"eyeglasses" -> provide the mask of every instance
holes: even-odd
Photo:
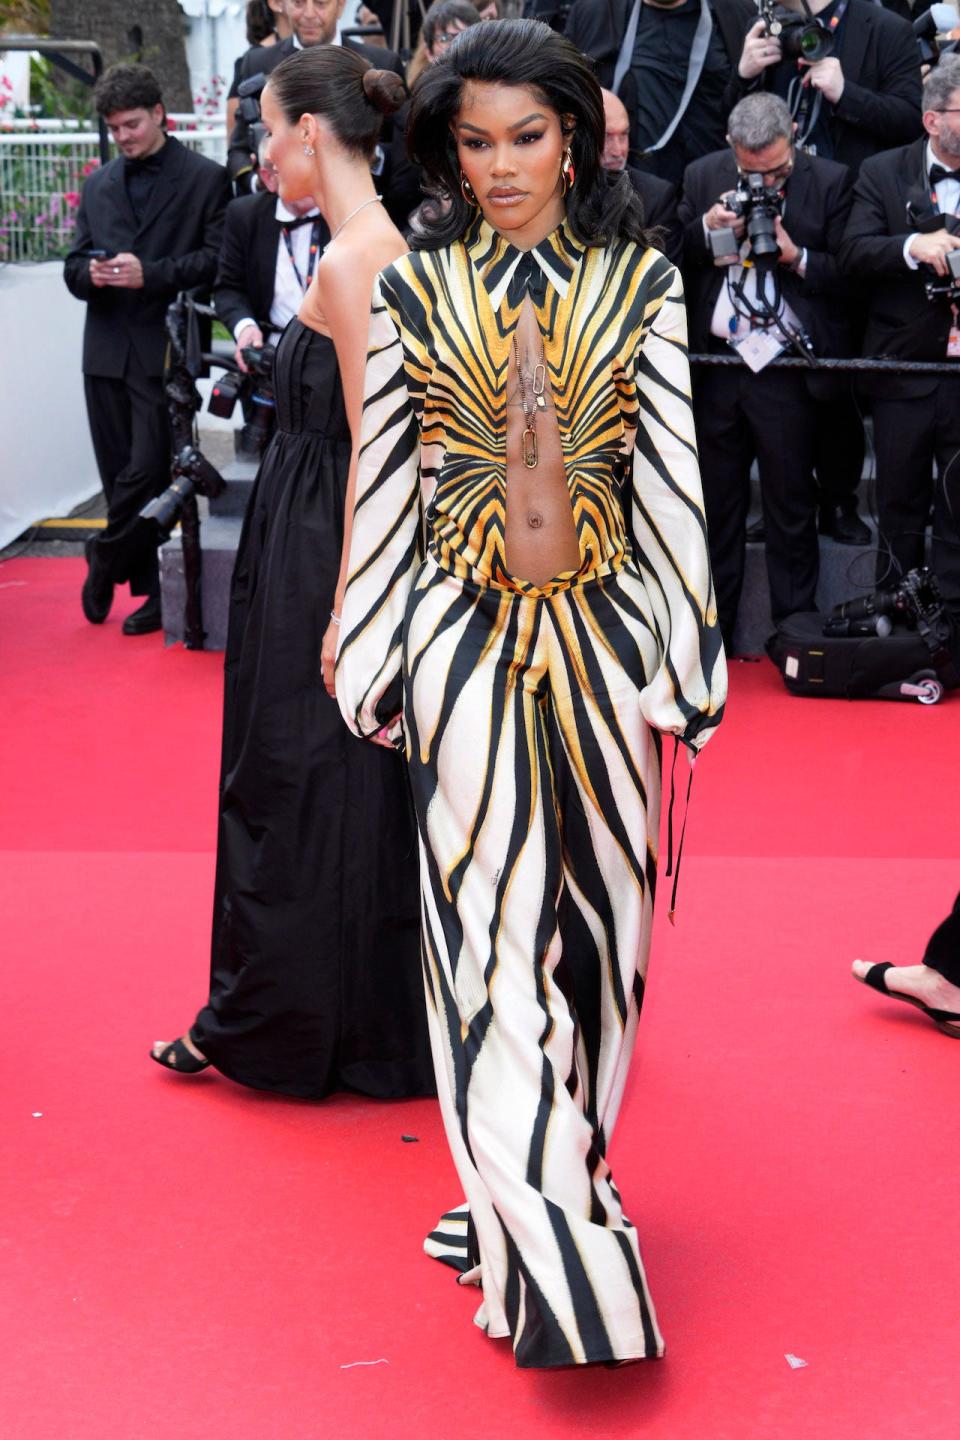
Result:
[[[949,108],[944,108],[937,111],[934,113],[947,114],[960,113],[960,108],[955,107],[951,108],[947,107]]]
[[[770,185],[785,182],[790,176],[795,165],[795,156],[791,155],[790,159],[774,169],[761,172],[765,185]],[[747,171],[738,166],[738,173],[742,179],[748,173],[759,173]]]
[[[455,40],[463,33],[463,28],[452,32],[438,32],[435,36],[434,41],[435,45],[446,46],[450,44]]]

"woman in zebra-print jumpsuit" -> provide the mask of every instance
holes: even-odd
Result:
[[[342,614],[336,687],[345,719],[358,734],[385,740],[404,736],[420,830],[423,958],[431,1037],[445,1127],[470,1210],[459,1278],[483,1285],[478,1322],[490,1336],[511,1336],[518,1365],[543,1367],[649,1358],[664,1351],[633,1230],[605,1160],[635,1039],[650,937],[658,839],[661,731],[698,750],[721,717],[727,680],[712,590],[691,410],[682,288],[674,267],[645,241],[639,207],[626,178],[608,185],[598,164],[603,135],[601,93],[580,55],[537,21],[509,21],[474,27],[417,84],[411,114],[410,148],[449,201],[419,249],[382,271],[374,292],[349,577]]]

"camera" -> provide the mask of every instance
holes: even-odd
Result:
[[[894,591],[879,591],[835,606],[823,627],[824,636],[889,636],[898,620],[911,629],[930,630],[945,620],[946,615],[937,578],[926,566],[907,572]]]
[[[248,368],[248,373],[228,371],[213,384],[207,410],[220,418],[231,419],[238,400],[242,403],[245,421],[240,433],[238,451],[258,458],[263,453],[275,429],[275,395],[273,385],[273,370],[276,348],[273,344],[260,347],[244,347],[241,353]]]
[[[742,176],[736,190],[723,196],[723,204],[738,217],[746,220],[746,234],[750,246],[748,259],[759,269],[768,269],[778,262],[780,251],[776,236],[776,219],[782,212],[783,194],[780,189],[765,186],[762,174],[753,172]],[[738,248],[731,229],[725,228],[707,232],[714,261],[737,254]]]
[[[947,252],[946,259],[949,274],[945,277],[938,276],[929,266],[922,267],[930,272],[930,277],[925,282],[925,293],[928,300],[935,303],[945,300],[949,303],[960,302],[960,249],[954,249]]]
[[[953,6],[945,3],[934,3],[927,11],[912,22],[915,36],[917,40],[922,65],[936,65],[941,55],[956,48],[956,42],[946,38],[957,26],[957,13]]]
[[[831,55],[835,47],[834,35],[826,25],[813,15],[806,0],[801,0],[805,15],[799,15],[772,0],[757,0],[757,7],[768,35],[780,41],[783,56],[812,63],[819,61]]]
[[[222,493],[225,483],[218,471],[192,443],[181,448],[173,459],[173,481],[162,493],[147,504],[140,512],[141,518],[155,521],[162,534],[168,535],[173,529],[184,502],[197,492],[210,498],[215,498]]]

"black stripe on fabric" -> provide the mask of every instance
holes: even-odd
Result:
[[[610,1340],[602,1317],[601,1308],[575,1243],[564,1211],[554,1202],[545,1196],[544,1203],[561,1256],[565,1278],[572,1300],[581,1345],[586,1363],[602,1362],[615,1358]]]
[[[519,1335],[517,1329],[519,1317],[519,1280],[516,1293],[517,1304],[513,1317],[507,1316],[513,1337],[515,1361],[519,1368],[553,1368],[576,1363],[573,1351],[550,1306],[523,1260],[520,1252],[502,1218],[498,1215],[504,1235],[508,1264],[508,1273],[518,1277],[522,1274],[525,1290],[524,1302],[525,1316],[523,1330]]]
[[[526,1182],[538,1191],[542,1190],[544,1146],[555,1097],[555,1074],[545,1049],[556,1025],[549,1011],[546,993],[545,966],[546,953],[558,930],[558,921],[555,898],[562,878],[562,860],[559,823],[555,807],[555,789],[545,732],[543,710],[538,702],[534,719],[540,810],[545,833],[544,848],[544,887],[537,927],[533,960],[536,997],[544,1016],[544,1026],[537,1042],[542,1052],[540,1096],[528,1154]]]
[[[634,1254],[627,1235],[620,1231],[614,1231],[619,1246],[624,1256],[637,1296],[644,1337],[644,1352],[646,1357],[655,1357],[657,1353],[657,1341],[651,1313],[647,1302],[643,1277]]]

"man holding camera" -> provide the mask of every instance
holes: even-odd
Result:
[[[254,46],[240,58],[235,79],[240,98],[236,122],[229,140],[227,164],[237,195],[249,193],[256,165],[257,139],[255,129],[260,86],[244,99],[244,91],[259,75],[265,77],[298,49],[327,44],[339,44],[338,26],[347,0],[282,0],[282,12],[291,29],[290,37],[270,46]],[[384,120],[382,132],[382,169],[376,177],[388,212],[402,229],[409,214],[422,199],[419,177],[406,156],[404,137],[406,108]],[[376,68],[392,70],[403,78],[403,66],[397,54],[383,47],[367,45],[349,35],[341,42],[359,53]]]
[[[139,519],[142,507],[163,490],[170,480],[171,442],[163,384],[166,308],[181,290],[209,291],[214,275],[229,187],[225,169],[168,137],[161,91],[151,71],[142,65],[115,65],[100,78],[95,89],[95,104],[121,154],[88,178],[82,191],[73,246],[66,260],[64,275],[69,291],[87,304],[83,354],[85,393],[92,441],[108,505],[106,530],[87,544],[88,575],[81,595],[86,620],[101,624],[110,612],[115,584],[129,580],[132,595],[146,596],[146,602],[123,622],[126,635],[150,633],[161,627],[157,526]]]
[[[905,19],[865,0],[763,0],[761,17],[747,28],[737,70],[737,89],[741,95],[760,89],[782,96],[797,124],[797,146],[846,165],[855,172],[866,157],[915,138],[920,132],[920,60],[912,28]]]
[[[215,309],[236,340],[235,358],[242,369],[246,369],[242,349],[263,347],[266,335],[274,342],[298,311],[329,237],[328,228],[312,198],[287,202],[279,198],[276,169],[265,157],[266,140],[260,146],[258,174],[261,187],[257,194],[238,198],[228,206],[214,292]]]
[[[959,361],[960,353],[960,56],[946,55],[925,81],[923,123],[927,138],[866,160],[855,188],[854,202],[841,251],[841,264],[850,277],[870,284],[870,302],[864,355],[910,361]],[[895,586],[901,575],[924,562],[926,523],[933,502],[933,566],[946,599],[956,605],[960,596],[960,369],[957,376],[876,374],[864,377],[863,389],[873,397],[879,523],[884,544],[878,563],[877,585]],[[936,487],[933,482],[934,461],[939,475]]]
[[[755,455],[759,466],[771,608],[775,623],[794,612],[814,609],[819,565],[816,492],[812,473],[818,379],[814,373],[767,367],[780,353],[843,356],[851,346],[836,255],[849,211],[849,173],[844,166],[797,151],[790,112],[779,96],[759,94],[744,98],[731,112],[728,124],[729,149],[697,160],[686,172],[681,203],[691,351],[731,355],[735,350],[746,363],[735,367],[702,367],[695,380],[694,405],[719,618],[725,645],[731,651],[744,570],[750,467]]]

